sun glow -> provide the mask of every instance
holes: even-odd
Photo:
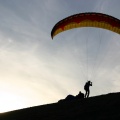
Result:
[[[22,108],[26,105],[25,104],[23,100],[20,96],[17,95],[17,93],[12,93],[8,91],[0,91],[0,113],[1,113],[13,110],[17,109]],[[20,101],[22,102],[19,102]]]

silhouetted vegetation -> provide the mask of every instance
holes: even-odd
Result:
[[[80,91],[78,95],[74,96],[73,95],[69,95],[64,99],[59,100],[58,102],[62,102],[69,101],[77,99],[83,99],[84,97],[84,93],[83,93]]]

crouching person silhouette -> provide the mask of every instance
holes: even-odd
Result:
[[[87,81],[85,84],[84,88],[85,92],[85,98],[88,98],[90,93],[90,88],[88,87],[92,86],[92,82],[91,81]]]

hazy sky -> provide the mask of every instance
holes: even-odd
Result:
[[[107,14],[115,17],[120,19],[120,0],[0,0],[0,112],[8,111],[12,110],[17,109],[56,102],[60,99],[65,98],[68,94],[77,95],[80,91],[84,92],[83,87],[88,78],[93,82],[93,86],[91,88],[91,96],[93,96],[110,93],[111,92],[119,92],[120,90],[120,36],[117,34],[110,31],[101,29],[93,28],[84,28],[67,31],[58,35],[52,41],[51,36],[51,31],[53,27],[57,22],[66,17],[75,14],[85,12],[99,12]]]

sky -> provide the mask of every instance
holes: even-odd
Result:
[[[74,29],[58,34],[52,41],[51,35],[51,31],[55,24],[59,21],[68,16],[80,13],[89,12],[97,12],[107,14],[115,17],[120,19],[120,0],[52,0],[0,0],[0,113],[24,108],[46,104],[54,103],[61,99],[65,98],[68,94],[77,95],[80,91],[84,93],[84,85],[87,80],[91,80],[93,83],[91,90],[90,97],[95,96],[103,94],[107,94],[113,92],[119,92],[120,90],[120,38],[119,34],[107,30],[96,28],[88,28]]]

